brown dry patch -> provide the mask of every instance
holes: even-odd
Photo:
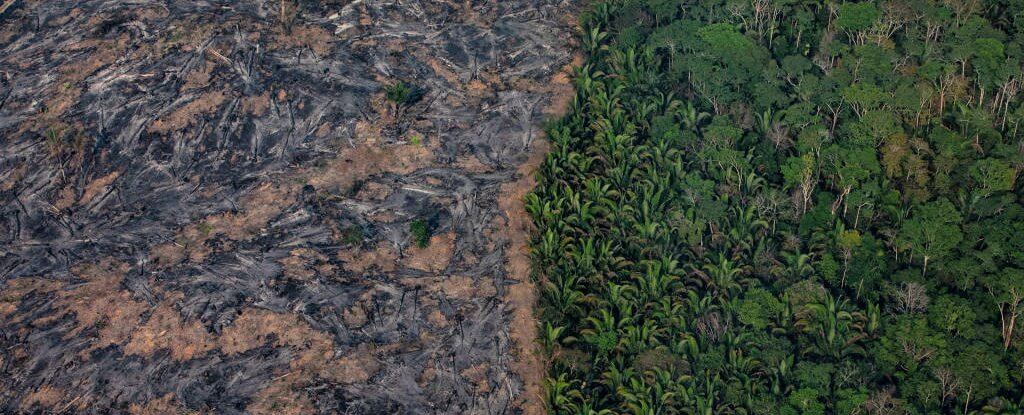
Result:
[[[520,407],[526,415],[545,414],[541,384],[545,374],[545,364],[536,343],[537,329],[533,311],[537,298],[535,285],[531,280],[529,246],[532,224],[524,206],[523,198],[536,187],[535,170],[542,162],[549,149],[548,143],[543,138],[535,141],[526,162],[517,169],[518,180],[502,186],[498,202],[500,209],[504,212],[505,222],[497,224],[498,233],[503,233],[509,242],[507,270],[510,278],[518,282],[509,287],[505,295],[505,302],[512,311],[512,320],[510,324],[510,336],[515,344],[514,351],[515,358],[510,366],[523,379],[525,391],[520,398]],[[530,90],[546,91],[552,95],[548,105],[544,109],[544,113],[552,117],[562,116],[574,94],[570,76],[572,68],[582,63],[582,56],[576,53],[571,64],[567,65],[546,84],[540,86],[535,80],[519,79],[512,82],[518,88]]]
[[[458,108],[463,106],[466,104],[465,100],[461,97],[455,94],[449,94],[445,99],[446,104],[454,108]]]
[[[368,317],[364,307],[359,303],[343,310],[342,316],[343,320],[347,327],[352,328],[360,328],[368,322]]]
[[[133,5],[131,12],[137,19],[145,21],[150,21],[163,18],[168,15],[169,11],[166,7],[143,5]]]
[[[360,201],[383,201],[391,192],[391,187],[385,185],[377,182],[368,182],[360,186],[358,191],[354,198]]]
[[[150,5],[133,5],[133,7],[121,9],[113,9],[93,15],[86,22],[87,27],[96,27],[108,22],[113,19],[116,19],[123,15],[123,17],[131,16],[138,20],[150,20],[167,16],[166,8]]]
[[[461,170],[471,173],[485,173],[493,171],[493,168],[481,161],[478,157],[471,153],[457,159],[455,165],[455,166]]]
[[[467,83],[463,85],[463,89],[467,97],[471,99],[472,104],[479,104],[481,100],[494,96],[497,92],[505,89],[505,86],[499,73],[492,68],[476,73],[474,78]]]
[[[505,88],[502,70],[492,67],[479,72],[475,75],[487,85],[493,88],[497,91],[504,90]]]
[[[335,382],[346,384],[365,382],[379,370],[380,365],[369,347],[362,345],[342,357],[335,357],[334,343],[328,334],[314,329],[297,315],[250,308],[245,310],[224,332],[219,340],[221,349],[228,354],[238,354],[261,346],[273,339],[275,347],[291,347],[298,353],[289,366],[289,372],[279,375],[271,384],[257,395],[248,409],[254,413],[308,413],[309,402],[298,389],[315,378],[329,379]]]
[[[15,36],[20,34],[20,25],[14,24],[6,24],[0,27],[0,45],[7,45],[11,43]]]
[[[4,173],[5,177],[0,182],[0,191],[6,191],[12,189],[21,180],[22,180],[27,172],[29,163],[24,163]]]
[[[385,40],[384,45],[387,51],[397,53],[405,51],[408,48],[409,44],[400,39],[394,38],[393,39]],[[379,73],[374,75],[378,82],[385,83],[387,80],[384,74]],[[367,45],[372,45],[376,43],[370,44]]]
[[[297,315],[278,313],[266,310],[250,308],[245,310],[224,332],[219,340],[221,349],[228,354],[241,353],[263,345],[273,337],[275,347],[293,347],[299,354],[291,363],[291,370],[315,375],[348,384],[365,381],[377,371],[379,365],[368,348],[361,346],[342,357],[334,358],[334,343],[328,334],[314,329]]]
[[[183,261],[186,257],[186,253],[185,246],[174,242],[158,245],[152,248],[149,257],[149,261],[159,268],[163,268],[173,266]]]
[[[427,315],[427,321],[432,325],[437,328],[443,328],[448,326],[448,321],[446,317],[441,313],[439,309],[436,309]]]
[[[249,194],[242,198],[239,204],[244,207],[244,212],[217,215],[217,217],[208,217],[207,222],[220,232],[232,239],[243,239],[257,231],[275,216],[279,214],[290,204],[295,201],[295,195],[298,191],[298,185],[292,182],[278,183],[265,182],[261,184]]]
[[[471,95],[482,96],[491,95],[492,91],[490,87],[479,79],[473,79],[466,85],[466,89]]]
[[[305,395],[294,390],[294,385],[288,378],[296,375],[289,372],[260,391],[246,408],[247,412],[257,415],[299,415],[315,413],[316,409],[310,399]]]
[[[78,198],[77,205],[86,205],[92,201],[95,197],[107,191],[115,179],[120,175],[120,171],[114,171],[89,183],[83,191],[82,196]],[[77,195],[74,184],[63,187],[57,194],[57,200],[52,204],[56,209],[63,210],[68,208],[75,204]]]
[[[582,65],[584,61],[583,56],[577,53],[573,55],[573,59],[571,63],[563,67],[561,71],[553,75],[549,83],[552,88],[553,94],[547,106],[543,109],[544,113],[552,117],[562,117],[575,96],[572,81],[573,72],[574,68]]]
[[[159,40],[157,45],[160,50],[177,47],[186,52],[192,52],[197,50],[201,47],[206,44],[211,37],[215,36],[215,32],[221,30],[216,23],[209,23],[202,20],[202,17],[187,19],[179,24],[175,30],[168,32],[167,37]]]
[[[241,104],[244,111],[254,116],[259,117],[265,114],[270,105],[270,97],[268,92],[265,91],[259,95],[247,96],[242,99]]]
[[[86,39],[66,46],[63,51],[76,56],[56,68],[58,74],[57,81],[48,87],[43,105],[46,111],[37,116],[31,117],[21,124],[19,128],[19,133],[33,131],[42,134],[48,129],[61,124],[60,119],[68,110],[80,100],[83,90],[80,83],[99,70],[116,62],[119,57],[123,55],[130,42],[129,35],[123,35],[114,40],[94,39]],[[29,65],[27,61],[21,65]],[[22,69],[31,69],[28,66]]]
[[[453,71],[447,63],[435,57],[424,51],[424,53],[420,53],[421,57],[425,62],[437,75],[445,79],[450,84],[454,86],[462,85],[461,79],[457,73]]]
[[[492,280],[487,278],[474,279],[466,276],[451,276],[437,283],[437,288],[451,297],[459,299],[468,300],[475,298],[482,298],[493,297],[497,292]]]
[[[210,61],[204,60],[198,67],[192,71],[185,77],[185,81],[181,89],[182,92],[189,91],[202,88],[210,84],[211,75],[216,65]]]
[[[57,195],[57,199],[53,203],[53,207],[59,210],[63,210],[73,205],[74,204],[76,195],[75,188],[73,185],[67,185],[60,190]]]
[[[0,292],[0,319],[6,320],[10,322],[16,322],[21,321],[18,319],[8,320],[9,317],[15,314],[24,296],[37,291],[44,293],[52,292],[58,289],[60,284],[54,281],[47,280],[36,278],[16,278],[8,281]]]
[[[55,312],[33,321],[33,325],[40,326],[56,320],[69,313],[74,315],[78,325],[64,335],[68,339],[80,336],[85,329],[98,326],[98,334],[94,342],[80,353],[83,357],[93,350],[116,344],[121,344],[129,338],[147,307],[145,303],[134,300],[129,292],[121,290],[120,286],[128,269],[128,265],[109,259],[104,259],[98,263],[79,265],[71,269],[73,274],[85,281],[66,290],[65,284],[55,281],[32,278],[17,279],[8,282],[0,299],[0,317],[11,323],[20,323],[25,316],[16,315],[17,305],[25,295],[33,292],[56,293],[53,305]]]
[[[68,46],[68,51],[80,51],[87,50],[88,52],[60,67],[61,77],[61,82],[76,83],[82,81],[102,68],[115,63],[128,47],[131,41],[126,33],[114,40],[96,39],[86,39]]]
[[[491,388],[488,378],[487,373],[490,366],[486,363],[481,363],[463,370],[460,373],[463,377],[467,379],[474,385],[477,392],[480,393],[485,393],[490,392]]]
[[[336,40],[332,32],[325,29],[319,26],[299,25],[293,27],[289,34],[279,28],[274,37],[274,42],[271,47],[283,49],[302,48],[310,48],[317,56],[326,56],[331,50],[332,43]]]
[[[376,266],[382,272],[391,272],[395,270],[395,265],[398,255],[392,245],[387,243],[380,243],[377,248],[369,251],[364,251],[358,248],[347,249],[339,251],[337,258],[344,262],[343,267],[348,271],[361,274]]]
[[[244,352],[264,345],[273,336],[275,340],[273,344],[277,347],[291,346],[300,350],[306,349],[322,351],[329,350],[333,347],[333,343],[327,334],[313,329],[297,315],[280,313],[262,309],[246,308],[231,326],[227,327],[219,339],[219,345],[222,351],[230,355]]]
[[[73,19],[81,14],[81,10],[77,8],[73,8],[69,13],[62,15],[57,16],[53,16],[46,20],[46,25],[52,27],[57,27],[65,25]],[[0,9],[6,8],[7,4],[4,4]],[[9,3],[5,1],[4,3]]]
[[[240,212],[227,212],[208,216],[201,221],[187,226],[178,233],[174,242],[157,246],[150,254],[150,258],[162,265],[173,265],[186,258],[199,263],[213,251],[204,243],[219,234],[233,241],[245,240],[259,232],[269,221],[279,214],[293,201],[293,196],[298,192],[298,184],[290,182],[276,183],[264,182],[239,200]],[[226,250],[231,246],[225,246]]]
[[[431,293],[444,294],[446,297],[463,300],[470,300],[476,298],[482,298],[493,297],[497,292],[491,279],[485,278],[474,279],[468,276],[435,276],[431,277],[411,278],[404,278],[399,281],[407,287],[422,287],[427,291]]]
[[[172,305],[177,300],[181,298],[179,293],[177,298],[171,297],[157,305],[146,323],[137,330],[132,333],[130,342],[124,348],[125,354],[132,355],[152,356],[157,350],[168,349],[172,358],[181,361],[189,360],[214,348],[214,343],[210,335],[198,321],[184,321],[181,315]]]
[[[12,300],[0,299],[0,319],[6,320],[8,316],[13,315],[17,310],[17,300]]]
[[[525,78],[518,78],[510,82],[514,88],[519,90],[540,91],[548,92],[549,96],[548,105],[541,109],[545,115],[556,118],[562,114],[573,98],[571,85],[568,83],[559,83],[560,78],[557,73],[553,78],[546,82]]]
[[[43,385],[25,397],[21,403],[21,410],[27,410],[37,404],[44,408],[53,408],[63,400],[64,394],[59,390],[48,385]]]
[[[435,365],[432,360],[427,363],[424,369],[421,373],[417,378],[417,382],[421,387],[425,387],[436,379],[437,375],[437,370]]]
[[[169,393],[159,398],[153,399],[143,404],[133,403],[128,407],[128,412],[133,415],[152,415],[181,414],[188,413],[185,408],[178,404],[175,399],[173,394]]]
[[[81,205],[88,205],[95,197],[108,190],[110,185],[119,177],[120,173],[119,171],[114,171],[100,178],[94,180],[86,186],[81,197],[78,202]]]
[[[227,94],[223,91],[214,91],[204,93],[186,104],[154,121],[147,129],[150,132],[164,134],[173,131],[182,130],[195,122],[197,118],[203,115],[211,113],[222,105],[227,99]]]
[[[319,376],[325,378],[344,384],[349,384],[362,383],[367,381],[380,370],[380,364],[375,355],[377,351],[365,344],[361,344],[345,355],[328,363],[322,367],[316,366]],[[378,351],[381,353],[387,353],[386,347]],[[314,364],[319,363],[319,361],[311,361],[310,364]]]
[[[563,85],[571,83],[571,75],[563,71],[557,73],[551,78],[550,82],[555,84],[559,84]]]
[[[86,282],[69,290],[59,292],[56,305],[61,312],[50,316],[55,318],[68,312],[74,313],[79,325],[66,334],[65,338],[77,337],[84,329],[99,325],[98,339],[82,352],[83,355],[95,349],[115,344],[121,344],[128,339],[131,333],[138,324],[140,316],[149,308],[144,302],[134,300],[129,292],[120,288],[125,275],[130,267],[126,264],[109,259],[104,259],[98,263],[79,265],[71,271]]]
[[[146,60],[156,60],[164,57],[175,49],[188,52],[193,52],[205,45],[214,34],[215,25],[203,24],[199,18],[193,17],[188,17],[177,23],[177,28],[166,31],[162,31],[161,36],[152,41],[147,41],[136,43],[128,56],[135,61]],[[143,20],[162,17],[160,15],[166,14],[166,10],[159,9],[152,13],[139,13]],[[155,73],[136,74],[141,78],[155,77]],[[185,74],[178,73],[179,78]],[[90,88],[94,88],[98,85],[91,85]],[[142,14],[149,14],[143,17]]]
[[[453,232],[449,232],[443,234],[435,235],[431,237],[429,245],[424,248],[413,246],[405,252],[403,263],[408,267],[430,272],[438,272],[444,269],[448,264],[451,258],[454,248],[455,236]]]
[[[328,258],[316,251],[306,248],[299,248],[291,251],[289,256],[278,261],[282,265],[284,277],[302,281],[308,281],[314,278],[318,273],[325,274],[333,273],[335,267],[326,262]]]
[[[314,135],[319,138],[325,138],[331,133],[332,129],[331,125],[328,123],[323,123],[315,130]]]
[[[356,123],[356,136],[364,140],[354,148],[345,146],[337,158],[329,162],[326,167],[312,176],[308,183],[319,189],[334,191],[346,191],[357,181],[375,174],[384,173],[408,174],[419,168],[428,167],[433,163],[435,147],[427,145],[406,145],[402,144],[386,146],[382,144],[380,127],[362,121]]]
[[[388,209],[383,210],[375,211],[366,215],[366,219],[372,222],[379,223],[389,223],[397,221],[401,218],[394,210]]]
[[[536,185],[533,171],[542,161],[548,149],[548,143],[543,140],[536,140],[527,160],[518,170],[519,180],[503,185],[500,192],[499,205],[508,221],[499,227],[510,242],[507,253],[509,277],[518,283],[509,286],[503,301],[512,309],[512,320],[510,324],[510,336],[515,344],[514,352],[515,358],[511,365],[512,369],[523,379],[525,389],[520,399],[521,408],[525,414],[544,414],[541,383],[545,373],[545,366],[535,341],[537,337],[536,321],[533,312],[537,297],[535,286],[530,277],[529,240],[532,225],[523,205],[523,199]]]

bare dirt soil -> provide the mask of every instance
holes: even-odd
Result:
[[[571,95],[572,37],[576,2],[569,0],[448,1],[440,0],[368,1],[0,0],[0,413],[268,413],[541,413],[540,378],[544,371],[535,351],[526,221],[519,200],[532,186],[530,172],[543,158],[541,123],[557,113]],[[423,98],[402,109],[385,100],[383,87],[399,80],[421,87]],[[433,234],[428,247],[417,247],[409,230],[414,220],[425,220]]]

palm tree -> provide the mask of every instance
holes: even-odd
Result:
[[[702,122],[710,118],[711,114],[706,112],[698,111],[694,106],[692,102],[685,102],[687,103],[676,108],[676,115],[683,124],[685,128],[690,130],[699,131]]]
[[[581,35],[583,48],[590,56],[597,56],[600,51],[607,50],[607,46],[603,43],[608,36],[608,33],[602,31],[597,27],[593,27],[588,30],[584,30],[582,37]]]
[[[636,308],[640,306],[637,300],[636,287],[628,284],[622,285],[609,281],[606,285],[606,289],[602,296],[602,298],[608,307],[616,311],[616,316],[622,318],[633,315]]]
[[[577,289],[578,277],[574,275],[558,273],[545,282],[542,296],[546,301],[546,305],[551,308],[565,318],[576,316],[580,311],[580,305],[586,297],[584,293]]]
[[[827,294],[822,302],[807,305],[810,314],[798,321],[798,327],[802,327],[805,333],[810,334],[813,344],[806,351],[814,351],[837,361],[849,354],[858,352],[857,342],[866,336],[861,332],[860,314],[847,311],[847,301],[835,298],[831,294]]]
[[[812,259],[811,255],[806,254],[799,252],[783,252],[781,255],[785,264],[784,273],[785,278],[790,282],[796,282],[801,281],[813,274],[814,270],[812,264]]]
[[[636,374],[631,364],[627,365],[622,356],[618,356],[609,362],[608,369],[601,374],[601,382],[609,391],[617,391],[629,383],[630,379],[634,378]]]
[[[1011,415],[1024,415],[1024,397],[1019,398],[1015,401],[1001,397],[997,397],[981,408],[981,413],[986,414]]]
[[[544,322],[542,326],[542,333],[539,340],[547,356],[550,357],[553,353],[556,347],[560,343],[559,339],[566,328],[562,326],[554,326],[549,322]]]
[[[781,360],[775,365],[769,368],[771,391],[775,396],[786,396],[794,388],[788,384],[788,379],[790,375],[790,371],[794,364],[794,356],[790,355]]]
[[[742,289],[737,278],[741,272],[740,267],[735,267],[733,262],[720,253],[717,262],[708,262],[704,264],[702,268],[705,272],[707,279],[709,289],[716,295],[727,299],[732,297]]]
[[[549,412],[558,414],[563,413],[576,413],[579,407],[576,402],[582,400],[583,396],[577,387],[578,382],[574,380],[567,380],[567,374],[559,374],[557,378],[547,378],[544,383],[546,393],[545,402],[548,407]]]
[[[620,346],[621,340],[620,331],[632,324],[633,320],[633,316],[627,316],[617,317],[606,309],[600,309],[597,316],[591,316],[584,319],[589,327],[580,331],[583,341],[592,347],[596,353],[596,360],[601,361],[606,360],[612,351]]]
[[[680,277],[676,273],[676,261],[664,257],[659,261],[642,261],[647,269],[644,273],[634,277],[642,303],[646,304],[655,302],[674,291],[674,287]]]
[[[637,378],[635,377],[630,379],[628,385],[618,388],[618,395],[623,398],[627,411],[632,414],[641,415],[654,415],[663,413],[666,407],[671,403],[674,393],[666,390],[662,384],[658,382],[648,384],[644,378]]]
[[[657,326],[654,319],[644,320],[639,326],[635,325],[625,326],[622,331],[622,339],[621,344],[624,353],[633,355],[638,354],[646,350],[651,350],[662,345],[658,339],[660,334],[663,330]]]
[[[611,17],[615,11],[612,9],[613,5],[611,2],[599,2],[592,7],[589,13],[585,14],[581,20],[581,23],[592,25],[595,27],[608,27]]]

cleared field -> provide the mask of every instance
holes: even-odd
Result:
[[[443,413],[539,412],[541,368],[534,359],[524,227],[519,199],[531,186],[526,174],[542,150],[540,124],[568,98],[573,3],[553,1],[85,1],[5,1],[0,20],[0,412]]]

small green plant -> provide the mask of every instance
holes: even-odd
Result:
[[[364,233],[362,228],[358,226],[351,226],[341,230],[341,241],[346,244],[355,245],[360,245],[363,241],[364,237]]]
[[[185,38],[184,37],[184,31],[179,29],[173,31],[168,39],[168,43],[173,44],[178,42]]]
[[[392,126],[400,135],[404,129],[401,122],[404,118],[406,110],[423,96],[423,90],[417,86],[401,81],[399,81],[393,84],[385,86],[385,97],[391,104]]]
[[[412,135],[409,140],[409,144],[416,146],[421,146],[422,144],[422,137],[419,135]]]
[[[402,81],[400,81],[385,87],[386,99],[396,105],[403,105],[411,103],[414,93],[415,87]]]
[[[410,225],[410,232],[414,242],[418,247],[423,248],[428,247],[430,240],[430,231],[427,222],[421,219],[416,219]]]
[[[212,232],[213,228],[214,227],[205,222],[201,223],[197,225],[197,230],[205,236],[207,236]]]
[[[48,147],[52,150],[59,150],[62,141],[62,134],[55,128],[51,127],[46,130],[44,134]]]
[[[62,158],[71,157],[77,154],[81,153],[88,140],[86,136],[79,131],[60,124],[48,127],[42,134],[42,142],[51,157],[58,157]]]
[[[423,96],[424,92],[420,87],[401,81],[399,81],[393,84],[385,86],[385,98],[391,103],[399,116],[403,109],[417,102]]]

